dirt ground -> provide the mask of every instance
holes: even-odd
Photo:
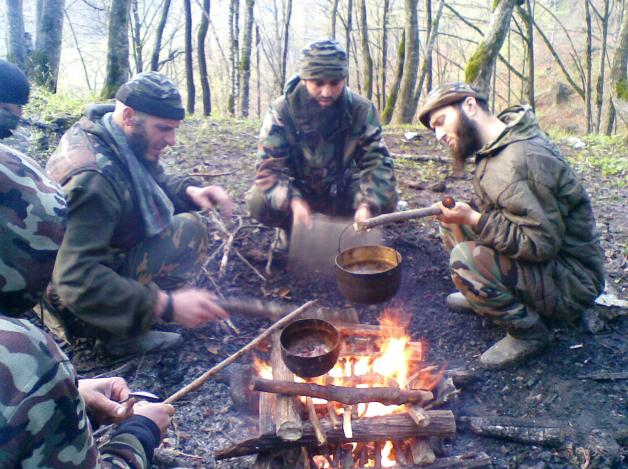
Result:
[[[547,448],[483,437],[461,430],[444,445],[448,455],[485,451],[496,468],[620,467],[627,459],[626,380],[628,348],[624,339],[628,322],[624,315],[611,320],[601,317],[595,335],[582,325],[555,327],[556,340],[546,353],[512,370],[486,371],[477,367],[478,356],[504,335],[501,330],[477,316],[447,310],[444,297],[455,290],[448,272],[448,260],[437,236],[437,223],[429,219],[386,227],[384,243],[400,251],[404,258],[401,289],[390,304],[367,306],[352,305],[342,298],[334,285],[317,278],[296,282],[285,269],[281,258],[276,260],[271,275],[264,281],[232,251],[223,279],[217,276],[222,250],[209,262],[208,269],[224,296],[253,296],[297,306],[310,299],[318,299],[320,305],[343,311],[355,308],[362,322],[374,324],[386,307],[395,306],[410,315],[409,335],[429,343],[428,362],[461,366],[475,372],[475,379],[463,387],[457,400],[449,405],[457,416],[507,416],[552,419],[565,427],[566,444],[559,448]],[[114,363],[94,354],[89,344],[65,347],[83,376],[120,375],[126,378],[132,389],[153,391],[165,398],[246,344],[269,325],[268,321],[232,316],[240,335],[213,323],[195,330],[182,330],[185,340],[182,349],[157,356],[144,356]],[[213,379],[176,404],[177,415],[164,443],[165,449],[156,460],[155,467],[252,468],[253,456],[216,462],[214,452],[256,432],[256,415],[248,415],[233,404],[228,384]],[[180,132],[179,144],[163,158],[172,171],[223,175],[203,178],[209,183],[225,186],[237,204],[237,214],[246,226],[256,223],[247,218],[243,195],[253,182],[257,128],[256,122],[194,120],[185,122]],[[421,133],[409,142],[399,128],[385,132],[386,142],[395,157],[401,198],[412,208],[427,206],[447,194],[466,201],[471,196],[470,173],[461,178],[452,178],[445,152],[435,146],[432,136]],[[584,165],[576,167],[593,199],[597,219],[607,257],[609,283],[620,297],[626,298],[626,213],[624,205],[628,191],[626,184],[604,178],[599,171]],[[254,227],[240,230],[233,246],[262,274],[273,231]],[[601,372],[624,372],[623,380],[594,380],[589,375]],[[215,229],[210,234],[210,253],[216,253],[222,239]],[[577,162],[577,150],[562,144],[563,151]],[[215,290],[206,276],[200,275],[199,284]],[[238,361],[244,364],[252,360],[250,354]]]

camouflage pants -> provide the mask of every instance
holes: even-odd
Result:
[[[530,296],[529,289],[524,283],[522,271],[530,266],[514,260],[489,247],[476,243],[477,236],[469,226],[440,223],[441,237],[446,248],[450,253],[450,269],[453,283],[464,296],[478,315],[492,319],[496,324],[515,336],[524,336],[528,330],[532,331],[541,318],[533,306],[535,302]]]

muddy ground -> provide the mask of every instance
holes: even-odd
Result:
[[[445,449],[448,455],[485,451],[491,458],[494,467],[532,467],[536,468],[591,467],[620,467],[627,455],[626,380],[595,380],[586,376],[597,372],[628,372],[625,316],[593,323],[599,329],[594,335],[582,324],[555,327],[556,340],[548,352],[512,370],[488,371],[477,368],[477,356],[502,337],[502,331],[477,316],[447,310],[444,297],[455,289],[449,277],[447,257],[437,238],[437,222],[426,220],[387,227],[384,242],[400,251],[404,258],[401,290],[390,304],[365,307],[347,303],[333,285],[316,278],[296,282],[285,269],[285,261],[279,255],[265,281],[232,252],[223,279],[216,276],[221,252],[207,265],[223,296],[253,296],[297,306],[310,299],[318,299],[321,305],[343,311],[355,307],[362,322],[374,324],[385,307],[396,306],[410,315],[409,335],[429,343],[428,362],[461,366],[475,372],[475,379],[461,389],[458,400],[449,405],[457,416],[491,416],[536,417],[560,422],[566,430],[566,444],[559,448],[547,448],[504,441],[459,431],[455,438],[446,441]],[[122,375],[134,390],[148,390],[166,397],[247,343],[269,325],[268,321],[232,316],[240,335],[213,323],[195,330],[182,330],[185,340],[182,349],[157,356],[144,356],[113,362],[94,354],[89,344],[65,347],[83,376]],[[156,460],[156,467],[252,468],[253,457],[215,462],[214,452],[256,432],[256,418],[235,407],[227,384],[212,380],[176,404],[176,419],[165,440],[166,451]],[[243,195],[253,182],[257,126],[256,122],[194,120],[183,123],[178,145],[163,158],[172,171],[223,175],[203,177],[208,183],[224,185],[238,205],[237,213],[246,225],[256,223],[246,217]],[[408,142],[400,128],[385,131],[386,142],[395,157],[401,197],[411,208],[426,206],[448,194],[460,200],[468,200],[471,193],[470,176],[452,178],[445,152],[434,145],[433,137],[422,133]],[[574,163],[592,196],[606,254],[609,283],[620,297],[626,297],[626,212],[623,205],[628,192],[625,174],[618,178],[606,178],[565,142],[560,146]],[[262,274],[273,231],[247,227],[238,233],[234,246]],[[220,248],[221,236],[215,229],[210,236],[210,253]],[[208,278],[202,274],[197,281],[203,286],[214,289]],[[626,157],[626,148],[611,148]],[[249,363],[251,355],[243,357],[238,363]]]

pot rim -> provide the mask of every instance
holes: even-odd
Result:
[[[359,276],[371,276],[389,272],[400,267],[403,262],[403,257],[398,250],[388,246],[382,245],[365,245],[361,246],[356,246],[345,249],[338,253],[335,258],[335,267],[348,274]],[[391,251],[395,254],[396,264],[377,272],[353,272],[340,263],[340,258],[346,253],[359,250],[365,248],[377,248]]]

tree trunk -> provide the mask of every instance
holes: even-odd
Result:
[[[616,114],[615,102],[622,103],[628,106],[628,78],[627,74],[628,62],[628,13],[624,12],[623,20],[618,40],[614,54],[610,73],[611,91],[612,96],[609,108],[609,113],[605,125],[605,131],[607,135],[611,134]],[[628,120],[624,120],[625,127],[628,129]]]
[[[163,7],[161,12],[161,16],[155,34],[155,38],[153,51],[151,57],[151,70],[156,72],[159,68],[159,56],[163,34],[167,21],[169,10],[171,4],[171,0],[164,0]]]
[[[261,36],[260,37],[259,25],[256,24],[255,30],[256,40],[256,49],[255,47],[256,55],[256,83],[257,105],[257,118],[261,117],[261,85],[260,62]]]
[[[592,21],[589,0],[584,0],[585,6],[586,34],[585,59],[585,110],[586,132],[587,134],[591,133],[592,127]]]
[[[370,52],[368,32],[367,9],[366,0],[362,0],[360,6],[361,39],[361,45],[363,69],[363,74],[364,92],[367,98],[371,101],[373,92],[373,60]]]
[[[380,109],[384,107],[386,102],[387,69],[388,35],[388,17],[390,0],[384,0],[382,22],[382,45],[381,68],[381,98]]]
[[[238,59],[239,43],[239,0],[231,0],[229,8],[229,33],[230,43],[229,56],[231,67],[231,83],[230,94],[228,100],[228,111],[233,117],[235,114],[235,106],[238,89],[238,76],[239,63]]]
[[[242,50],[240,61],[240,101],[239,105],[240,117],[248,117],[249,113],[250,76],[250,62],[252,46],[252,31],[254,20],[254,8],[255,0],[245,0],[245,17]]]
[[[45,0],[42,8],[40,20],[37,31],[35,50],[33,54],[33,78],[36,83],[46,88],[51,92],[56,93],[62,42],[62,33],[64,17],[65,0]]]
[[[211,115],[211,92],[208,78],[206,54],[205,51],[205,42],[209,26],[210,0],[203,0],[202,8],[203,8],[202,16],[197,35],[198,51],[198,60],[202,92],[203,108],[203,115],[207,116]]]
[[[113,97],[119,87],[127,81],[129,74],[129,45],[128,36],[129,20],[130,0],[112,0],[111,10],[109,15],[108,34],[107,57],[107,62],[105,79],[101,96],[105,100]]]
[[[286,80],[287,62],[287,57],[289,42],[289,31],[291,18],[292,8],[292,0],[287,0],[285,13],[284,18],[283,45],[282,51],[280,83],[279,92],[281,93],[285,85]]]
[[[338,7],[339,0],[333,0],[331,15],[330,22],[331,20],[330,31],[330,37],[335,40],[336,36],[336,21],[337,17]]]
[[[397,51],[397,55],[398,63],[394,82],[389,95],[383,112],[381,117],[382,123],[387,124],[391,121],[395,108],[400,85],[403,75],[405,56],[405,31],[404,31],[399,45]]]
[[[353,11],[352,4],[352,0],[348,0],[347,5],[347,12],[346,31],[345,44],[346,42],[347,63],[349,63],[350,50],[351,46],[352,17]],[[346,79],[346,84],[349,85],[349,75]]]
[[[396,109],[394,117],[394,121],[399,124],[406,123],[410,123],[413,117],[411,102],[412,101],[418,72],[419,56],[418,10],[417,12],[418,0],[404,0],[405,10],[405,21],[404,28],[406,37],[405,50],[405,60],[402,79],[400,87],[399,96],[400,105]]]
[[[433,79],[432,74],[432,51],[429,51],[429,53],[426,52],[426,56],[425,60],[426,66],[426,95],[430,92],[432,88],[432,83]],[[426,12],[426,38],[429,38],[431,36],[432,26],[432,0],[426,0],[425,4]]]
[[[7,60],[20,68],[21,70],[26,71],[26,60],[25,33],[23,13],[23,4],[22,0],[6,0],[6,5],[7,11],[6,18],[8,30],[7,35]]]
[[[534,46],[534,40],[533,19],[534,17],[530,0],[525,0],[525,8],[521,6],[516,7],[520,16],[525,24],[526,34],[524,39],[527,50],[528,65],[527,96],[528,103],[535,111],[535,89]]]
[[[503,43],[509,28],[512,12],[517,0],[502,0],[497,5],[493,11],[485,35],[467,62],[465,69],[465,81],[471,84],[477,88],[483,93],[488,96],[492,74],[496,58]]]
[[[194,113],[195,103],[195,89],[194,78],[193,55],[192,30],[192,23],[191,0],[183,0],[184,5],[185,21],[184,41],[185,47],[185,65],[186,77],[187,99],[187,111],[190,115]]]
[[[131,30],[131,34],[133,42],[133,52],[135,60],[136,68],[136,73],[141,73],[143,70],[143,55],[142,51],[141,28],[141,22],[139,14],[138,0],[131,0],[131,11],[133,16],[133,20]]]
[[[600,19],[602,31],[602,48],[598,78],[596,86],[596,122],[595,129],[596,133],[600,133],[604,93],[605,67],[607,51],[608,33],[608,29],[610,1],[608,0],[604,0],[604,15]]]

